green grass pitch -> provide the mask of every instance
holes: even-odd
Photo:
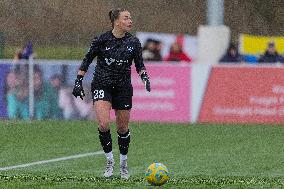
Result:
[[[144,174],[148,165],[155,161],[164,163],[170,171],[170,181],[160,188],[268,188],[284,188],[284,126],[278,125],[230,125],[204,124],[200,125],[148,123],[131,123],[131,142],[128,161],[131,177],[128,181],[119,180],[119,153],[117,143],[117,137],[114,125],[111,127],[116,165],[114,179],[102,179],[105,163],[105,158],[103,154],[27,167],[3,171],[0,171],[0,188],[158,188],[149,185],[145,179]],[[2,121],[0,123],[0,168],[17,165],[86,153],[100,151],[101,149],[98,138],[97,129],[97,124],[89,121],[35,121],[31,122],[13,121]]]

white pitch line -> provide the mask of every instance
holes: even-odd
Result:
[[[0,171],[5,171],[20,168],[29,167],[29,166],[45,164],[53,162],[64,161],[74,159],[81,158],[89,156],[100,155],[105,153],[102,151],[96,151],[98,152],[94,152],[82,154],[72,155],[74,156],[69,156],[58,158],[47,160],[45,160],[34,162],[23,164],[11,166],[4,167],[0,167]]]

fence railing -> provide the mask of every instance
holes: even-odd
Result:
[[[284,66],[279,64],[263,65],[230,64],[226,65],[190,64],[149,63],[145,62],[151,82],[152,93],[147,93],[141,80],[132,65],[132,83],[134,91],[131,118],[134,121],[183,122],[233,122],[284,123]],[[10,60],[0,60],[0,113],[0,117],[4,119],[22,119],[26,120],[33,119],[39,120],[48,119],[62,119],[66,120],[81,119],[95,119],[90,87],[93,77],[92,73],[95,69],[95,64],[91,65],[83,83],[86,95],[83,101],[72,96],[72,91],[79,65],[82,61],[56,60],[33,60],[14,62]],[[110,115],[114,118],[114,112]]]

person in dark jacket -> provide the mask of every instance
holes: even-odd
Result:
[[[161,51],[161,47],[160,49],[161,42],[157,40],[153,39],[148,39],[145,44],[142,50],[142,56],[144,60],[149,61],[160,61],[162,60]]]
[[[259,58],[258,62],[261,63],[275,63],[280,62],[284,63],[284,60],[282,56],[280,56],[276,50],[275,43],[273,42],[269,42],[268,45],[268,47],[265,53]]]
[[[227,50],[226,54],[221,58],[219,62],[222,63],[238,63],[242,62],[242,56],[239,54],[237,49],[235,45],[234,44],[230,44],[230,45]]]

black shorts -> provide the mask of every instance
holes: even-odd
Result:
[[[93,101],[104,100],[104,101],[108,101],[112,104],[112,108],[118,110],[129,110],[133,107],[132,106],[133,86],[119,87],[104,87],[94,86],[93,83],[91,89],[92,93],[92,97]]]

